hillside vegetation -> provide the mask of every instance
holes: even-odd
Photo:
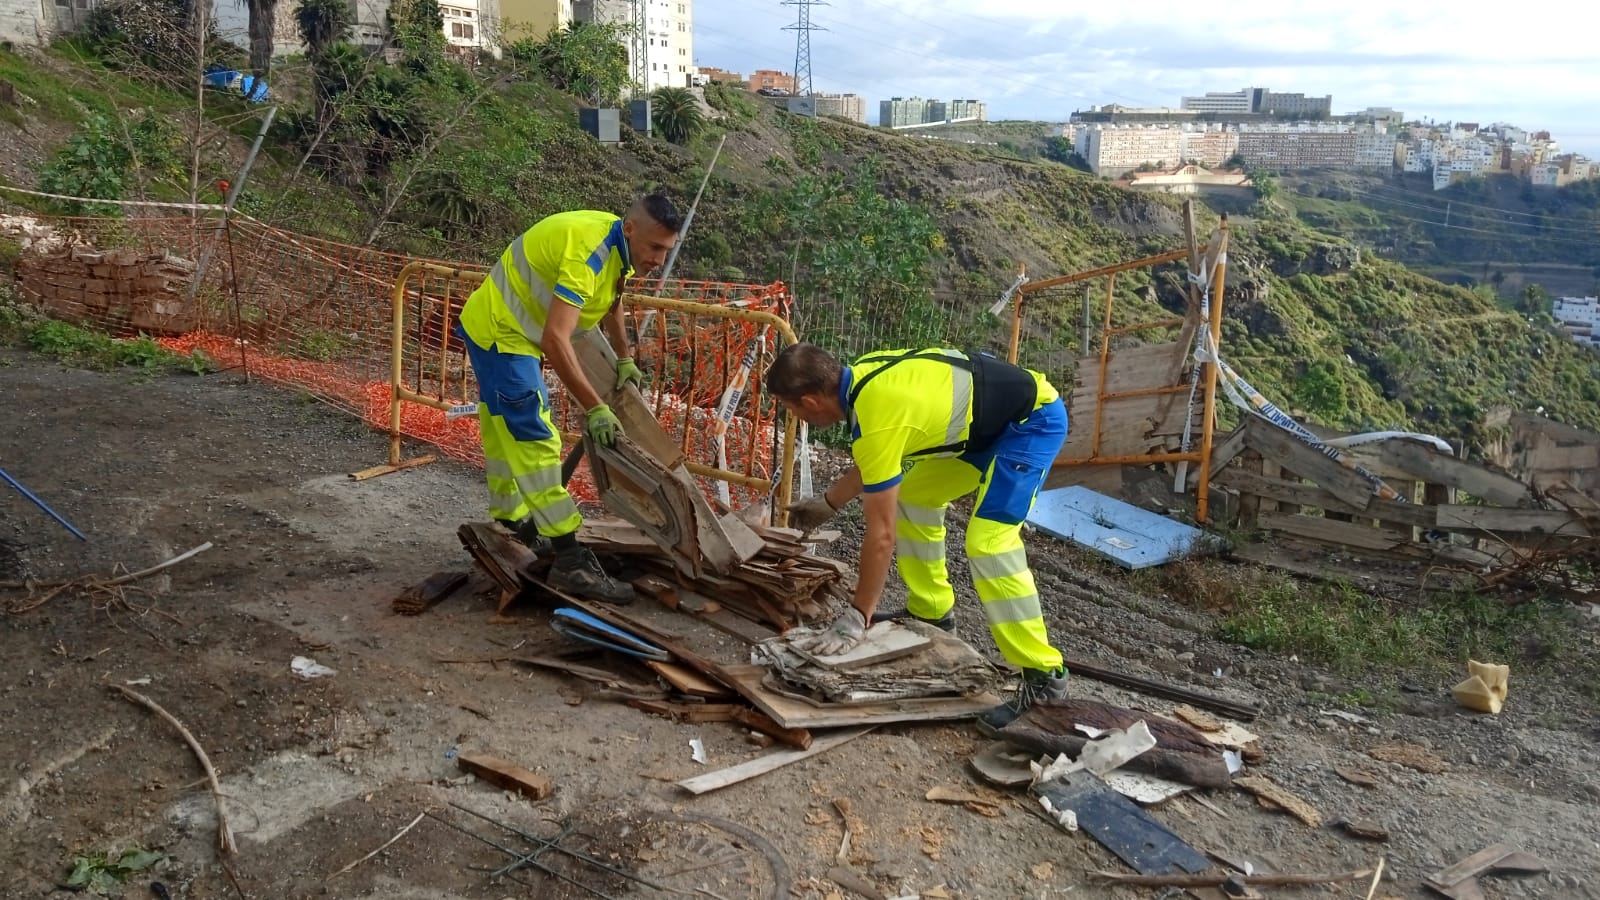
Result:
[[[506,61],[470,69],[450,60],[419,26],[395,66],[335,41],[274,69],[272,87],[282,108],[239,205],[244,212],[288,229],[432,257],[483,262],[540,216],[577,206],[619,210],[642,189],[664,188],[689,202],[720,140],[727,139],[675,272],[678,277],[790,282],[799,298],[796,316],[803,333],[842,349],[941,341],[1002,347],[1010,328],[986,312],[1022,264],[1033,279],[1068,273],[1173,249],[1183,244],[1181,202],[1171,197],[1130,193],[1049,159],[1006,159],[986,147],[888,133],[845,122],[792,117],[751,95],[713,85],[705,94],[715,116],[672,129],[682,144],[628,133],[617,148],[601,147],[577,127],[577,109],[620,88],[592,74],[615,62],[571,35],[514,45]],[[1358,250],[1347,237],[1311,227],[1279,200],[1264,201],[1234,222],[1223,353],[1268,397],[1330,425],[1351,428],[1418,427],[1450,438],[1479,436],[1484,412],[1500,406],[1535,409],[1575,425],[1600,428],[1600,358],[1555,332],[1548,318],[1505,310],[1489,292],[1450,287]],[[263,113],[234,97],[208,91],[203,121],[195,116],[194,88],[120,40],[78,38],[43,53],[0,52],[0,76],[15,87],[19,103],[0,112],[0,178],[21,187],[75,183],[90,196],[218,200],[217,181],[232,178]],[[1078,342],[1081,293],[1060,292],[1030,304],[1022,358],[1066,381]],[[1118,323],[1162,315],[1184,303],[1184,270],[1170,266],[1117,279]],[[83,153],[121,174],[113,183],[61,180],[82,172]],[[69,211],[0,193],[3,205]],[[399,6],[427,22],[431,0]],[[1218,217],[1201,208],[1200,229],[1209,233]]]

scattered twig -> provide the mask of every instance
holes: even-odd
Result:
[[[1378,887],[1381,882],[1385,866],[1385,859],[1380,857],[1374,869],[1370,886],[1368,892],[1366,893],[1365,900],[1372,900]]]
[[[204,750],[191,732],[176,718],[149,697],[120,685],[109,685],[112,689],[118,691],[126,698],[145,707],[158,715],[178,730],[198,759],[207,777],[216,808],[220,850],[226,854],[238,853],[232,831],[227,819],[223,798],[216,772]]]
[[[421,812],[387,841],[364,856],[348,864],[328,877],[332,878],[344,874],[382,851],[396,842],[407,833],[427,815],[427,810]]]
[[[1363,869],[1343,873],[1298,875],[1294,874],[1224,875],[1144,875],[1102,871],[1093,873],[1096,878],[1117,883],[1141,886],[1202,887],[1219,886],[1236,877],[1249,886],[1276,886],[1305,885],[1356,881],[1373,875],[1373,869]]]
[[[158,564],[139,571],[102,579],[92,576],[52,582],[14,581],[0,582],[0,588],[11,589],[49,589],[45,594],[28,602],[10,605],[6,609],[13,614],[21,614],[42,606],[61,594],[75,588],[87,591],[103,591],[113,593],[119,600],[121,596],[114,589],[183,562],[213,547],[209,541],[184,553]]]

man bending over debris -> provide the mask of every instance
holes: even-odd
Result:
[[[781,350],[766,373],[766,389],[787,409],[816,428],[848,422],[855,465],[819,495],[790,507],[792,526],[809,531],[829,520],[841,506],[864,492],[866,528],[853,604],[805,649],[823,656],[847,652],[863,639],[867,622],[895,617],[875,612],[892,553],[909,591],[908,614],[947,631],[954,631],[954,593],[946,570],[944,514],[951,500],[978,491],[966,534],[967,559],[993,638],[1005,658],[1024,672],[1013,699],[985,713],[979,725],[997,731],[1041,699],[1066,697],[1066,676],[1060,652],[1050,645],[1036,588],[1019,531],[1067,434],[1067,414],[1058,393],[1043,376],[984,355],[971,356],[952,349],[894,350],[869,353],[848,367],[819,347],[801,343]]]
[[[552,543],[556,555],[547,581],[557,590],[623,603],[633,597],[632,587],[606,574],[591,551],[577,542],[582,516],[561,481],[561,437],[552,420],[541,363],[547,362],[586,413],[586,432],[592,440],[610,447],[622,429],[617,417],[585,376],[572,343],[573,333],[602,325],[617,355],[617,384],[642,384],[643,374],[632,358],[617,297],[626,278],[658,269],[676,242],[682,219],[671,200],[653,193],[635,202],[623,218],[601,211],[571,211],[545,217],[511,243],[462,309],[459,325],[480,390],[479,417],[492,515],[531,547],[544,538]]]

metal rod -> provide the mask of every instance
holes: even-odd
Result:
[[[574,885],[605,900],[616,900],[609,896],[577,880],[563,874],[541,863],[448,820],[428,812],[428,817],[440,822],[451,828],[476,839],[503,852],[512,857],[521,860],[536,869],[560,880]],[[538,887],[513,876],[506,872],[503,876],[531,887]]]
[[[1020,287],[1013,297],[1013,312],[1012,323],[1008,353],[1008,362],[1015,365],[1019,359],[1021,325],[1023,316],[1024,302],[1024,295]],[[1018,273],[1019,279],[1025,279],[1026,275],[1025,262],[1019,262]]]
[[[1182,249],[1113,265],[1037,282],[1026,283],[1019,289],[1019,293],[1030,293],[1067,284],[1080,282],[1103,276],[1182,259],[1188,255],[1188,250]]]
[[[665,284],[674,268],[678,254],[683,245],[703,193],[715,168],[727,138],[725,133],[719,142],[680,229],[678,237],[664,265],[657,292],[665,288]]]
[[[1110,351],[1110,336],[1115,273],[1110,273],[1104,310],[1103,336],[1100,357],[1099,378],[1091,452],[1091,456],[1099,456],[1101,437]]]
[[[1198,462],[1200,457],[1199,450],[1103,457],[1059,458],[1052,462],[1052,467],[1068,467],[1084,465],[1141,465],[1165,462]]]
[[[538,858],[550,850],[546,845],[534,849],[531,853],[525,854],[491,873],[491,877],[503,877],[520,866],[537,862]],[[575,831],[575,827],[568,825],[551,840],[557,844]]]
[[[1211,359],[1206,363],[1202,432],[1200,451],[1196,508],[1197,522],[1209,525],[1209,471],[1215,427],[1216,393],[1219,372],[1217,356],[1220,352],[1221,318],[1225,280],[1226,258],[1229,242],[1228,224],[1225,215],[1218,226],[1221,233],[1217,258],[1212,261],[1214,267],[1209,324]]]
[[[254,164],[265,137],[275,117],[278,107],[273,105],[268,110],[256,137],[239,171],[226,196],[222,216],[224,228]],[[215,245],[214,241],[206,247],[196,270],[195,278],[191,286],[189,297],[191,301],[197,296],[200,286],[208,272]]]
[[[495,825],[533,843],[547,845],[550,849],[589,864],[594,867],[653,889],[676,893],[673,889],[620,868],[612,866],[597,858],[581,852],[562,847],[547,839],[528,833],[457,803],[451,802],[450,806]]]
[[[87,542],[86,536],[64,518],[31,492],[18,481],[0,468],[0,479],[4,480],[80,540]]]

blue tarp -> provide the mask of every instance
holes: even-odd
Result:
[[[214,67],[208,69],[204,77],[207,84],[213,87],[231,92],[241,96],[251,103],[263,103],[271,96],[266,81],[259,81],[252,75],[244,74],[235,70]]]

